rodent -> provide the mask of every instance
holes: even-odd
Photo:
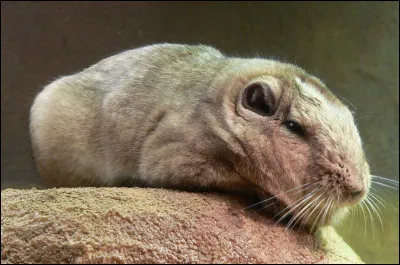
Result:
[[[255,194],[261,199],[275,197],[274,212],[287,208],[291,209],[290,215],[306,225],[325,225],[345,215],[349,207],[361,201],[369,190],[371,176],[359,133],[350,110],[327,87],[321,80],[295,65],[261,58],[231,58],[210,46],[163,43],[151,45],[123,52],[105,59],[77,73],[59,78],[45,87],[36,97],[30,111],[30,128],[32,148],[39,174],[50,185],[57,187],[98,186],[117,186],[124,182],[152,187],[187,189],[214,189]],[[304,204],[295,203],[302,199]]]

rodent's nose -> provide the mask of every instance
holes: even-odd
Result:
[[[359,199],[357,198],[363,197],[361,196],[365,193],[364,192],[363,190],[355,190],[350,192],[349,193],[350,197],[353,199]]]
[[[336,179],[340,184],[342,188],[342,193],[345,200],[352,201],[357,201],[363,197],[366,191],[366,188],[363,181],[362,176],[358,175],[357,171],[350,168],[343,162],[337,163],[334,171],[334,175]]]
[[[353,176],[348,180],[347,180],[345,184],[343,189],[343,193],[346,198],[351,201],[353,201],[361,199],[364,195],[366,191],[362,181],[357,179],[357,178]]]

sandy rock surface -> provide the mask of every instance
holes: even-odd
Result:
[[[277,225],[267,217],[257,213],[253,210],[239,210],[249,205],[240,198],[226,195],[192,193],[159,189],[133,188],[73,188],[75,189],[21,190],[8,189],[1,192],[1,263],[235,263],[361,263],[360,259],[336,233],[332,228],[328,227],[317,232],[317,237],[302,232],[286,230],[283,226]]]

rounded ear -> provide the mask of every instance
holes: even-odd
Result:
[[[263,82],[257,81],[258,82],[252,83],[245,88],[242,93],[242,98],[241,103],[244,108],[249,110],[262,116],[270,116],[274,114],[276,109],[275,102],[275,97],[269,85]]]

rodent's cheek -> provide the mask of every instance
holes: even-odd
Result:
[[[274,131],[276,132],[274,136],[277,140],[275,141],[279,142],[281,147],[283,151],[297,152],[302,151],[303,153],[307,151],[308,152],[310,152],[309,144],[303,139],[300,136],[293,133],[283,126],[278,126],[277,125],[278,129]]]
[[[287,173],[297,177],[294,178],[299,179],[304,185],[309,179],[309,169],[312,163],[312,154],[311,149],[307,142],[300,140],[295,137],[285,137],[281,135],[277,143],[277,151],[279,154],[280,162]]]

